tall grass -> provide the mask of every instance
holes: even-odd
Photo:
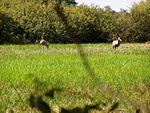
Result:
[[[65,106],[82,105],[99,101],[106,101],[110,100],[104,96],[103,98],[97,87],[94,80],[89,76],[87,71],[84,67],[78,52],[75,44],[51,44],[48,50],[45,48],[43,48],[39,45],[1,45],[0,48],[0,109],[4,111],[9,108],[18,109],[23,112],[24,107],[21,106],[28,106],[28,100],[29,96],[33,91],[40,94],[49,87],[54,87],[61,88],[62,92],[56,93],[55,101],[48,101],[51,105],[55,103],[61,106]],[[83,49],[85,53],[89,63],[91,67],[95,73],[98,80],[103,82],[108,85],[114,90],[117,90],[121,93],[129,98],[142,101],[143,102],[147,102],[148,98],[148,95],[144,89],[139,83],[144,84],[150,86],[150,46],[143,44],[122,44],[117,50],[113,50],[109,44],[82,44]],[[139,94],[143,91],[143,95]],[[31,110],[28,108],[29,112]],[[22,98],[22,101],[19,99]]]

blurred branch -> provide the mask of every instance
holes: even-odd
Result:
[[[85,68],[91,77],[93,79],[100,90],[102,92],[108,94],[113,98],[119,98],[119,100],[125,102],[123,103],[129,104],[135,108],[137,109],[141,109],[140,108],[144,110],[145,111],[149,111],[149,110],[146,106],[140,105],[142,104],[136,101],[130,100],[124,96],[119,93],[118,91],[114,91],[107,85],[103,82],[97,79],[96,76],[96,75],[93,70],[90,66],[87,59],[82,47],[80,44],[80,39],[78,39],[76,34],[74,33],[74,29],[70,26],[68,21],[66,17],[65,16],[63,8],[61,5],[61,0],[56,0],[55,9],[56,12],[60,20],[64,25],[69,37],[70,37],[70,38],[77,46],[78,51],[80,55],[80,57],[82,61],[82,63]]]

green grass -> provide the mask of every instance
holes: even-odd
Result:
[[[91,77],[83,64],[78,51],[75,44],[70,44],[51,44],[48,50],[44,49],[39,45],[0,45],[0,108],[0,112],[4,112],[8,109],[13,109],[19,112],[24,112],[24,108],[26,112],[32,111],[28,104],[29,104],[28,99],[31,93],[41,94],[50,87],[54,87],[62,89],[62,91],[57,91],[55,94],[55,100],[50,100],[46,99],[50,106],[56,104],[63,107],[82,106],[86,104],[94,103],[100,101],[104,101],[110,104],[112,102],[117,99],[109,97],[112,94],[105,94],[105,97],[98,89],[98,85],[92,77]],[[144,104],[149,102],[149,95],[147,89],[150,85],[150,45],[142,44],[122,44],[117,50],[113,50],[110,44],[82,44],[83,50],[90,66],[94,72],[96,76],[98,83],[102,81],[107,85],[114,91],[119,91],[119,93],[130,100],[135,100]],[[130,104],[129,106],[124,103],[119,107],[123,107],[126,109],[130,109]],[[22,99],[21,102],[20,95]]]

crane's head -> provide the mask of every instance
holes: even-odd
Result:
[[[122,41],[120,37],[118,37],[118,41],[122,42],[120,41]]]

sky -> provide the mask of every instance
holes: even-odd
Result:
[[[129,10],[132,6],[132,4],[137,3],[138,3],[143,0],[75,0],[78,4],[78,5],[82,4],[89,5],[95,5],[93,6],[97,5],[101,7],[102,9],[104,6],[108,6],[108,4],[111,8],[112,9],[116,11],[120,11],[121,8],[129,11]]]

